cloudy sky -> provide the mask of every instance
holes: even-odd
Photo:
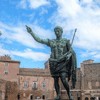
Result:
[[[80,63],[84,60],[92,59],[96,62],[100,62],[100,0],[0,0],[0,31],[2,32],[2,36],[0,36],[0,56],[5,55],[5,54],[9,55],[13,58],[12,59],[21,61],[21,66],[19,67],[27,67],[34,68],[32,67],[42,68],[44,67],[44,63],[48,60],[50,53],[50,48],[42,44],[37,43],[26,30],[25,25],[26,25],[30,26],[35,34],[42,38],[47,38],[51,39],[55,38],[54,32],[53,30],[55,26],[59,26],[63,27],[63,37],[72,40],[73,35],[75,28],[77,28],[77,32],[75,37],[74,40],[73,47],[76,53],[77,57],[78,67],[80,67]]]

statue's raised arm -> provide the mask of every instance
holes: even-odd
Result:
[[[48,45],[49,47],[49,39],[42,39],[38,37],[35,33],[33,33],[32,29],[26,25],[27,32],[31,34],[31,35],[37,42]]]

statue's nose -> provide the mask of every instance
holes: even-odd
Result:
[[[56,33],[59,34],[58,30]]]

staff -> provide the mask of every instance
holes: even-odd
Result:
[[[77,28],[75,28],[74,34],[72,39],[71,46],[72,46],[74,40],[75,34],[77,30]]]

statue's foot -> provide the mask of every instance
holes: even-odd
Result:
[[[69,100],[74,100],[73,96],[72,95],[70,91],[69,96]]]
[[[73,99],[68,99],[71,100],[75,100]]]
[[[74,100],[73,97],[74,96],[70,96],[69,100]]]
[[[58,96],[53,100],[61,100],[60,96]]]

